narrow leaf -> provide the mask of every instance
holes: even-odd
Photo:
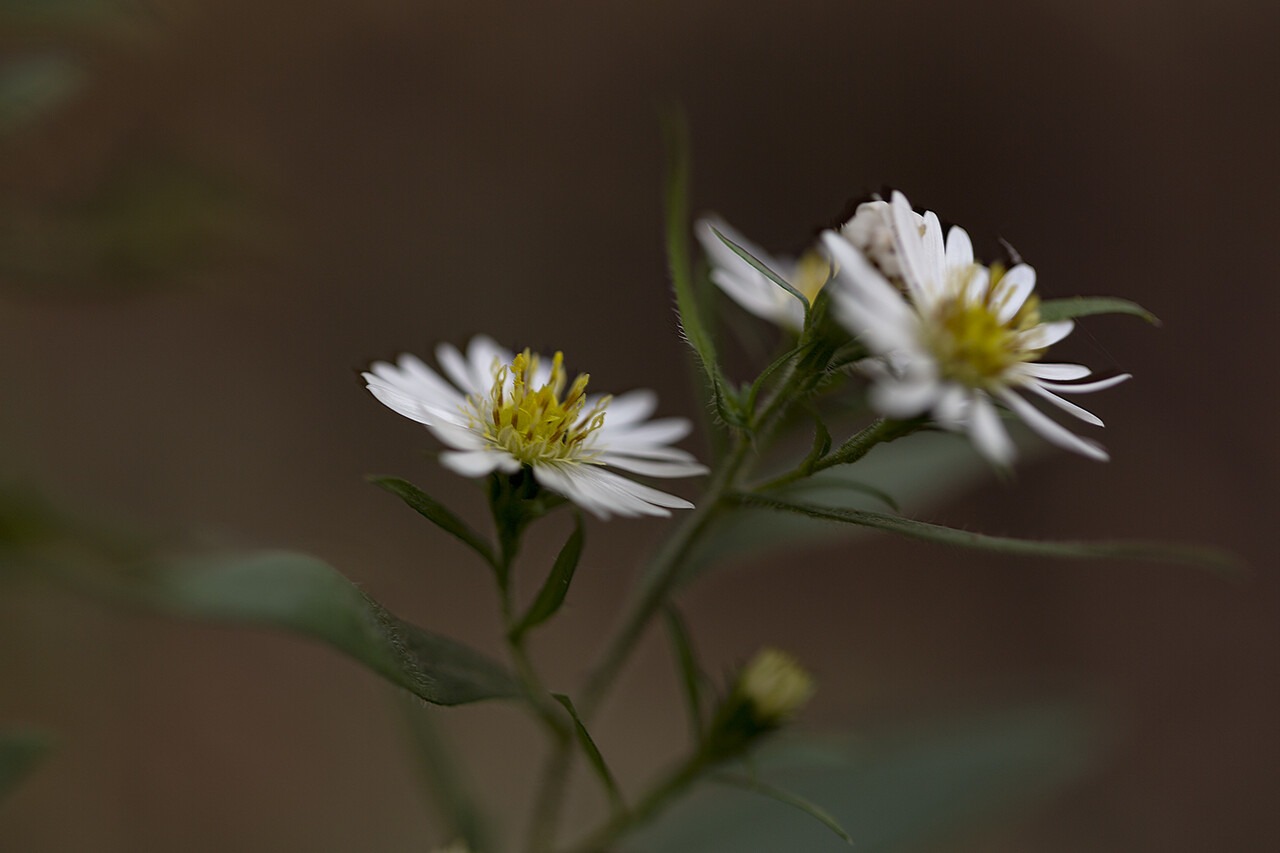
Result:
[[[534,601],[519,624],[511,632],[512,639],[517,640],[527,631],[547,620],[558,611],[566,596],[582,552],[584,537],[581,515],[575,515],[575,528],[559,553],[547,578]]]
[[[49,735],[42,732],[27,730],[7,730],[0,732],[0,798],[5,796],[33,771],[52,749],[53,741]]]
[[[695,742],[701,743],[705,727],[702,716],[701,701],[701,684],[703,678],[686,624],[674,605],[669,604],[664,610],[664,619],[668,634],[680,673],[682,690]]]
[[[756,779],[721,773],[715,773],[707,777],[713,781],[747,790],[776,800],[804,812],[824,825],[851,846],[854,842],[852,838],[832,815],[823,808],[800,796],[767,784]]]
[[[1232,556],[1213,548],[1144,541],[1099,541],[1093,542],[1028,540],[982,534],[880,513],[848,508],[832,508],[794,503],[764,495],[739,493],[736,497],[743,505],[771,509],[803,515],[813,518],[860,525],[924,541],[1009,554],[1066,558],[1116,558],[1189,564],[1222,570],[1236,571],[1240,569],[1238,561]]]
[[[465,841],[467,850],[477,853],[490,849],[490,839],[487,830],[492,824],[480,808],[446,739],[434,722],[432,715],[436,712],[407,694],[399,694],[418,767],[442,818],[446,822],[450,834]]]
[[[1072,297],[1068,298],[1045,300],[1039,304],[1038,309],[1041,319],[1047,322],[1101,314],[1125,314],[1139,317],[1154,325],[1161,325],[1160,320],[1141,306],[1129,300],[1111,297]]]
[[[613,807],[620,811],[625,809],[623,798],[614,778],[589,733],[580,718],[570,698],[563,694],[551,694],[567,710],[573,720],[576,734],[580,744],[591,765],[602,783]]]
[[[393,477],[370,477],[370,482],[398,496],[410,507],[448,533],[456,537],[477,552],[491,565],[496,565],[491,545],[443,505],[412,484],[402,479]]]
[[[724,379],[719,363],[711,327],[702,315],[693,277],[689,243],[688,201],[689,191],[689,149],[686,129],[681,118],[671,118],[666,122],[667,140],[667,161],[665,195],[665,232],[669,271],[672,280],[681,330],[695,352],[710,385],[717,408],[726,421],[733,422],[733,417],[726,417],[728,402],[723,391]]]
[[[807,298],[779,275],[748,252],[713,227],[712,230],[720,240],[751,266],[767,278],[800,301],[807,315],[811,306]]]

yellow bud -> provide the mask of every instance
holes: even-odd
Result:
[[[771,724],[778,724],[790,718],[809,700],[815,690],[814,679],[792,656],[773,648],[764,648],[748,663],[739,676],[738,688],[743,696],[750,704],[757,720]]]

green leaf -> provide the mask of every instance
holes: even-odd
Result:
[[[985,825],[1003,822],[1076,781],[1089,767],[1096,753],[1096,738],[1090,716],[1068,706],[1037,706],[989,712],[965,718],[926,722],[852,736],[786,739],[762,748],[756,756],[759,773],[801,799],[823,803],[830,817],[849,832],[859,853],[895,853],[962,846],[966,835]],[[848,844],[787,804],[760,799],[729,788],[702,787],[620,845],[629,853],[774,853],[794,850],[809,853],[848,851]]]
[[[673,604],[668,604],[663,611],[664,621],[680,673],[682,690],[695,742],[701,743],[705,727],[702,716],[701,699],[701,688],[703,677],[686,624]]]
[[[713,227],[712,230],[721,241],[752,267],[801,302],[807,318],[811,306],[809,300],[774,271],[760,261],[744,249],[726,237]]]
[[[1111,297],[1073,297],[1041,301],[1038,308],[1042,321],[1048,322],[1101,314],[1125,314],[1139,317],[1154,325],[1160,326],[1160,320],[1138,304],[1128,300]]]
[[[606,791],[614,810],[622,811],[626,808],[620,791],[612,774],[577,712],[570,698],[563,694],[552,694],[571,716],[579,743]]]
[[[430,703],[454,705],[494,698],[519,697],[519,688],[500,665],[462,643],[427,631],[393,615],[327,564],[308,556],[281,552],[225,558],[197,559],[153,570],[126,590],[139,603],[172,615],[255,625],[284,630],[326,643]]]
[[[565,599],[582,552],[584,540],[584,534],[581,516],[576,514],[574,530],[559,553],[547,578],[535,599],[518,625],[512,629],[510,636],[516,642],[528,630],[544,622],[556,613]]]
[[[760,794],[802,811],[820,822],[848,844],[852,846],[853,840],[846,831],[830,813],[804,798],[767,784],[756,779],[721,773],[716,773],[709,776],[710,780]]]
[[[732,411],[724,390],[725,382],[718,360],[712,326],[702,315],[693,276],[689,243],[688,199],[689,193],[689,148],[686,128],[681,117],[671,117],[666,121],[667,155],[665,198],[665,234],[669,271],[675,293],[681,331],[694,350],[711,389],[716,407],[726,422],[732,423],[740,419]]]
[[[433,716],[436,712],[408,694],[399,694],[417,764],[434,802],[452,837],[457,837],[466,842],[467,850],[476,853],[490,849],[492,845],[488,830],[493,825],[480,808],[446,738],[434,723]]]
[[[442,504],[411,483],[397,477],[369,477],[370,482],[398,496],[411,508],[473,549],[492,566],[496,567],[495,557],[490,544]]]
[[[848,508],[835,508],[795,503],[766,495],[738,493],[736,499],[747,505],[803,515],[812,518],[860,525],[928,542],[1016,555],[1068,558],[1116,558],[1188,564],[1222,570],[1239,570],[1238,562],[1231,556],[1213,548],[1144,541],[1042,541],[987,535],[875,512]]]
[[[53,739],[47,733],[29,730],[11,730],[0,731],[0,798],[4,797],[29,775],[53,748]]]

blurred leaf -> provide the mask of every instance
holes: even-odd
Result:
[[[173,615],[257,625],[284,630],[325,642],[430,703],[448,705],[521,695],[518,687],[500,665],[460,642],[433,633],[395,617],[329,565],[304,555],[280,552],[191,560],[149,572],[149,577],[134,590],[140,602]]]
[[[414,485],[402,479],[393,477],[369,477],[370,482],[398,496],[410,507],[448,533],[456,537],[474,550],[492,566],[496,566],[495,559],[490,544],[442,504]]]
[[[140,17],[153,17],[159,14],[155,0],[0,0],[0,22],[31,28],[86,29],[108,26],[117,27]]]
[[[172,286],[183,273],[225,265],[238,257],[267,250],[274,229],[250,204],[244,189],[225,177],[185,162],[157,158],[114,168],[108,181],[83,198],[57,209],[36,210],[12,203],[0,208],[0,271],[7,285],[75,292],[111,290],[131,292],[161,285]]]
[[[1213,548],[1144,541],[1042,541],[987,535],[865,510],[794,503],[771,496],[758,494],[738,494],[738,498],[746,505],[792,513],[818,519],[864,526],[928,542],[1007,554],[1061,558],[1115,558],[1187,564],[1221,570],[1237,570],[1241,567],[1230,555]]]
[[[141,607],[176,616],[255,625],[284,630],[327,643],[428,702],[445,705],[521,695],[518,686],[499,664],[457,641],[430,632],[392,615],[329,565],[302,554],[275,552],[163,561],[134,542],[117,539],[61,515],[44,504],[0,492],[0,576],[32,580],[118,605]]]
[[[576,736],[593,769],[606,791],[614,809],[619,811],[626,808],[621,793],[611,772],[568,696],[561,694],[551,694],[567,710],[573,720]]]
[[[490,828],[492,824],[479,807],[448,743],[435,724],[432,715],[437,712],[411,696],[402,693],[398,695],[405,713],[408,729],[419,768],[451,836],[461,838],[472,853],[481,853],[491,848]]]
[[[756,779],[736,776],[724,773],[716,773],[709,777],[710,781],[721,783],[765,796],[792,807],[816,819],[848,844],[853,845],[853,840],[845,830],[827,811],[804,798],[767,784]]]
[[[765,747],[758,756],[759,774],[806,799],[826,804],[831,818],[847,829],[859,853],[913,852],[928,844],[955,839],[980,824],[1003,819],[1073,782],[1090,764],[1094,750],[1092,729],[1083,715],[1066,707],[1037,707],[991,713],[971,719],[931,723],[858,739],[800,739]],[[789,806],[733,791],[703,787],[622,845],[625,850],[646,853],[774,853],[793,850],[816,853],[848,851],[848,845]]]
[[[694,741],[702,742],[704,730],[701,705],[701,688],[703,677],[686,624],[673,604],[668,603],[664,610],[664,620],[681,677],[681,684]]]
[[[65,54],[54,53],[7,60],[0,68],[0,134],[12,133],[25,127],[70,101],[83,87],[86,77],[79,63]]]
[[[53,738],[45,732],[25,730],[0,730],[0,798],[4,797],[32,772],[53,748]]]
[[[1072,297],[1042,301],[1038,307],[1041,320],[1047,322],[1103,314],[1126,314],[1140,317],[1154,325],[1160,325],[1159,319],[1139,305],[1131,301],[1112,297]]]
[[[547,620],[557,612],[566,596],[582,552],[584,538],[584,534],[581,516],[575,514],[575,528],[558,555],[553,567],[538,594],[521,621],[511,632],[512,639],[517,640],[527,631]]]

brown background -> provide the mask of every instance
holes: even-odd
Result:
[[[602,388],[660,387],[666,415],[694,412],[663,274],[658,109],[678,99],[694,134],[695,206],[716,209],[767,247],[792,250],[856,196],[891,185],[964,224],[987,255],[1004,235],[1036,266],[1046,295],[1109,293],[1135,298],[1165,320],[1159,331],[1124,317],[1087,322],[1068,353],[1137,378],[1090,401],[1108,422],[1109,465],[1056,456],[933,514],[936,519],[1027,536],[1139,535],[1221,543],[1251,560],[1257,574],[1243,585],[1180,567],[995,560],[889,541],[823,549],[714,575],[685,598],[690,619],[713,672],[769,641],[794,651],[820,674],[822,689],[806,719],[813,728],[856,728],[1064,686],[1098,701],[1114,718],[1115,741],[1096,773],[1035,815],[980,837],[973,850],[1280,850],[1280,778],[1274,427],[1280,17],[1269,2],[930,2],[650,3],[221,2],[152,4],[139,37],[77,38],[91,82],[71,107],[6,142],[0,173],[7,204],[43,211],[74,202],[135,162],[182,155],[242,187],[250,249],[125,295],[110,287],[53,296],[10,274],[0,315],[5,466],[71,503],[141,523],[190,527],[223,544],[296,548],[325,557],[402,615],[496,652],[497,623],[486,578],[465,552],[362,481],[367,472],[399,473],[477,513],[480,500],[426,458],[429,436],[370,400],[353,372],[369,360],[486,332],[509,344],[561,349]],[[39,724],[60,733],[59,753],[0,810],[0,849],[19,851],[421,850],[440,839],[404,750],[397,709],[384,685],[326,649],[260,632],[124,617],[82,603],[25,594],[0,600],[0,721]],[[572,686],[660,522],[595,524],[566,616],[534,645],[556,686]],[[662,646],[650,638],[597,733],[630,788],[670,757],[680,717]],[[526,720],[501,707],[448,712],[444,725],[468,745],[478,780],[495,803],[520,803],[535,767]],[[41,46],[55,36],[14,30],[6,47]]]

